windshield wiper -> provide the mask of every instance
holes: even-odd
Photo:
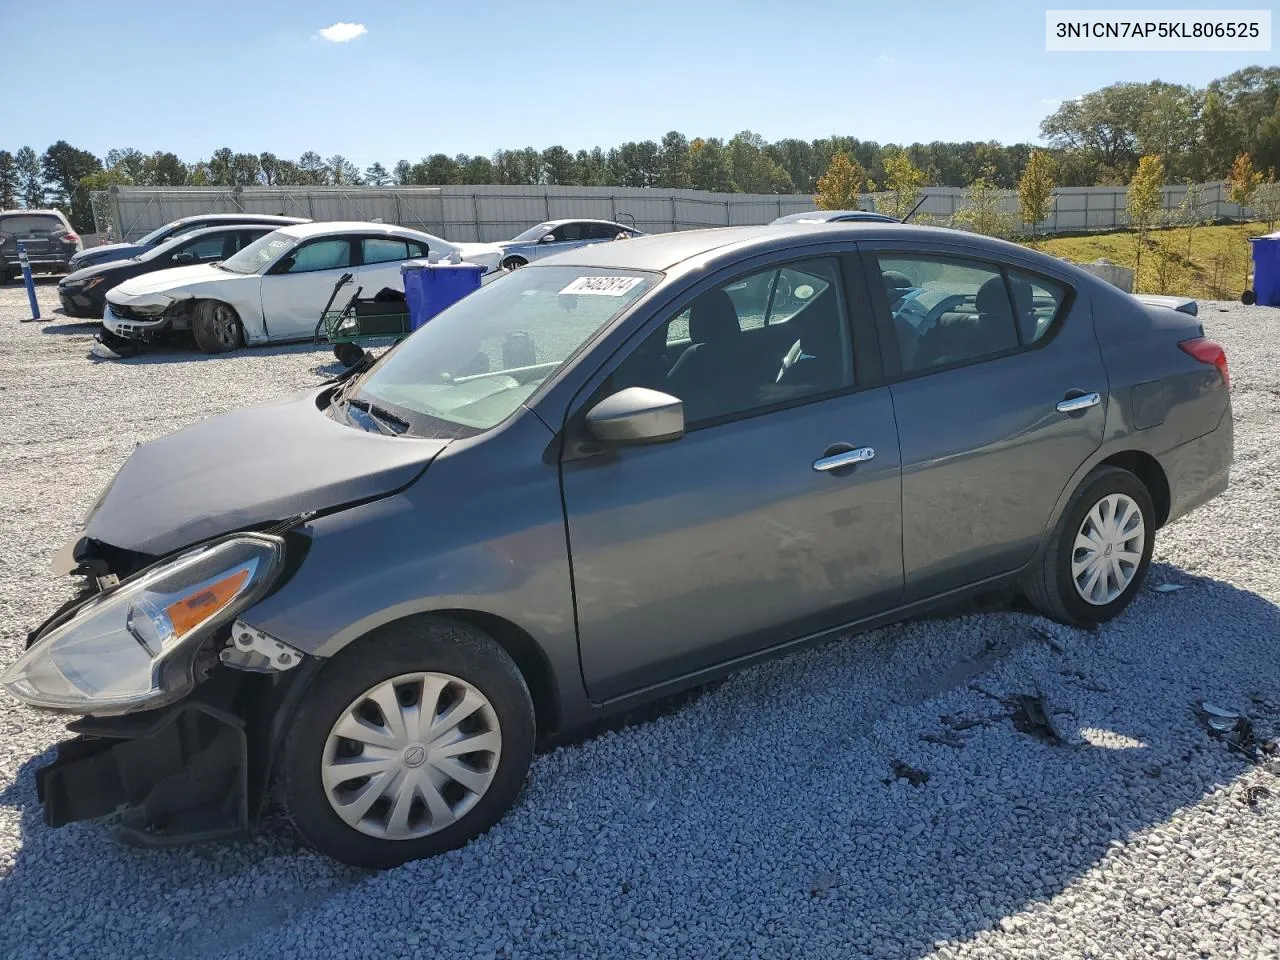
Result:
[[[409,422],[380,406],[369,401],[352,398],[347,398],[343,401],[348,405],[361,410],[376,424],[380,426],[385,426],[392,435],[400,435],[406,432],[410,426]]]

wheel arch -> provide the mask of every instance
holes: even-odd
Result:
[[[1166,473],[1156,458],[1150,454],[1140,450],[1133,449],[1112,454],[1094,466],[1116,466],[1133,473],[1143,483],[1151,497],[1156,514],[1155,528],[1163,526],[1169,517],[1171,506],[1171,491]]]

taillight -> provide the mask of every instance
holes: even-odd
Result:
[[[1182,341],[1178,345],[1183,351],[1198,361],[1215,366],[1221,374],[1224,384],[1229,388],[1230,380],[1227,358],[1224,349],[1217,343],[1202,336]]]

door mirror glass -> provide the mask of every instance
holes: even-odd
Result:
[[[607,397],[595,405],[586,416],[586,428],[594,439],[613,444],[646,444],[678,439],[684,435],[683,402],[672,395],[644,387],[629,387]]]

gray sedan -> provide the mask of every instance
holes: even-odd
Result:
[[[500,245],[504,249],[500,265],[507,270],[516,269],[537,260],[595,243],[634,238],[644,234],[633,227],[612,221],[569,219],[549,221],[535,225]]]
[[[31,634],[28,650],[1,678],[10,693],[29,704],[80,716],[38,783],[50,826],[122,810],[121,830],[150,844],[250,830],[271,791],[311,845],[348,863],[380,868],[457,847],[488,828],[517,800],[535,746],[611,714],[821,640],[887,623],[979,591],[1017,586],[1046,617],[1091,628],[1121,614],[1143,584],[1157,530],[1226,489],[1233,428],[1226,357],[1193,316],[1134,298],[1065,263],[1023,248],[963,233],[902,225],[840,224],[691,231],[585,248],[504,276],[446,310],[363,373],[288,401],[212,418],[134,451],[59,561],[85,578],[84,592]]]

